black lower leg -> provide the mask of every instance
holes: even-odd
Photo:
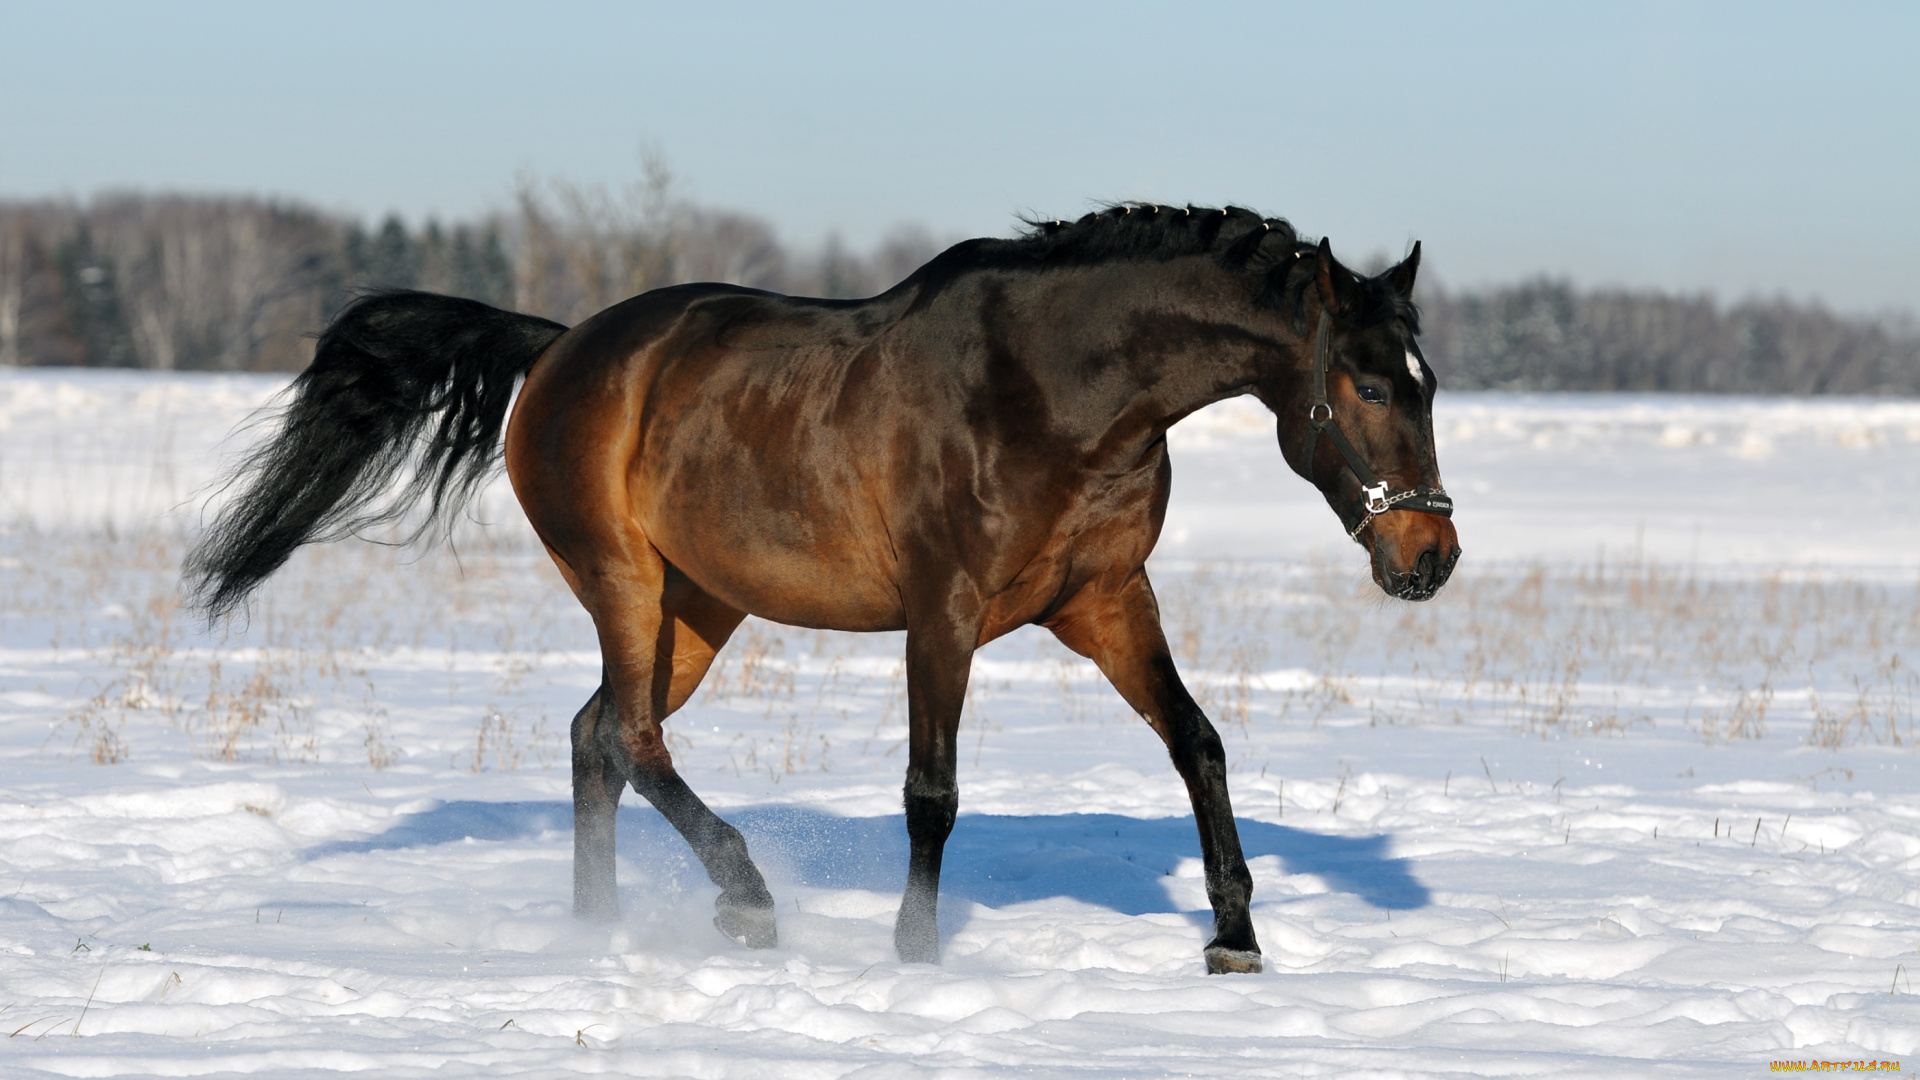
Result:
[[[1189,789],[1202,849],[1208,897],[1216,919],[1215,935],[1204,951],[1210,972],[1261,971],[1259,948],[1250,916],[1252,880],[1244,858],[1232,812],[1227,784],[1224,748],[1216,732],[1196,706],[1189,706],[1169,718],[1169,748],[1175,765]]]
[[[905,789],[905,813],[911,848],[908,878],[896,924],[895,938],[898,955],[903,962],[937,962],[939,957],[938,894],[944,847],[956,820],[958,800],[957,785],[951,770],[944,776],[929,776],[910,769]]]
[[[971,665],[972,647],[979,637],[977,622],[961,618],[944,618],[908,630],[906,665],[909,721],[909,753],[904,790],[904,807],[910,846],[908,877],[896,923],[895,939],[898,956],[904,962],[937,962],[939,958],[938,897],[944,846],[954,826],[958,806],[956,738]]]
[[[601,749],[594,731],[603,718],[602,701],[611,698],[604,686],[581,709],[572,723],[572,773],[575,842],[574,865],[574,910],[577,917],[598,921],[609,921],[618,917],[615,862],[615,840],[618,800],[626,783]]]
[[[718,817],[671,769],[635,769],[633,785],[686,840],[722,894],[717,898],[715,923],[724,935],[753,948],[770,948],[777,944],[773,899],[738,830]]]

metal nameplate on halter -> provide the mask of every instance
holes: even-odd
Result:
[[[1390,505],[1387,498],[1387,486],[1384,482],[1362,489],[1366,500],[1366,509],[1371,514],[1378,514],[1388,509]]]

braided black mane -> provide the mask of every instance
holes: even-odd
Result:
[[[1162,261],[1197,255],[1212,255],[1220,265],[1262,279],[1254,302],[1286,312],[1305,333],[1305,297],[1317,269],[1317,246],[1302,239],[1289,222],[1235,206],[1220,208],[1124,203],[1107,206],[1074,220],[1027,220],[1025,233],[1013,239],[968,240],[944,252],[913,277],[936,289],[964,271],[980,269],[1047,269],[1127,260]],[[1411,332],[1418,333],[1418,311],[1393,295],[1391,289],[1363,279],[1368,309],[1355,313],[1362,322],[1401,320]]]
[[[1294,256],[1296,251],[1311,253],[1315,247],[1302,241],[1287,220],[1267,217],[1245,208],[1168,207],[1149,204],[1124,203],[1105,207],[1073,221],[1029,221],[1027,234],[1007,243],[1022,249],[1027,256],[1049,264],[1081,264],[1119,259],[1162,260],[1196,254],[1213,254],[1223,265],[1243,269],[1265,269],[1253,266],[1256,254],[1264,256],[1263,264]]]

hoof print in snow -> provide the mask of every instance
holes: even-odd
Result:
[[[1209,947],[1204,954],[1208,974],[1258,974],[1264,970],[1262,955],[1256,951],[1239,950],[1220,947]]]
[[[720,907],[713,921],[716,928],[726,937],[747,948],[766,949],[775,947],[778,943],[775,917],[772,907],[743,907],[730,905]]]

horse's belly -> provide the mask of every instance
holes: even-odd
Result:
[[[750,529],[735,533],[728,542],[714,543],[697,536],[677,537],[670,526],[653,540],[664,556],[700,587],[728,605],[765,619],[795,626],[850,631],[902,630],[905,625],[898,589],[869,554],[837,546],[773,543]]]

